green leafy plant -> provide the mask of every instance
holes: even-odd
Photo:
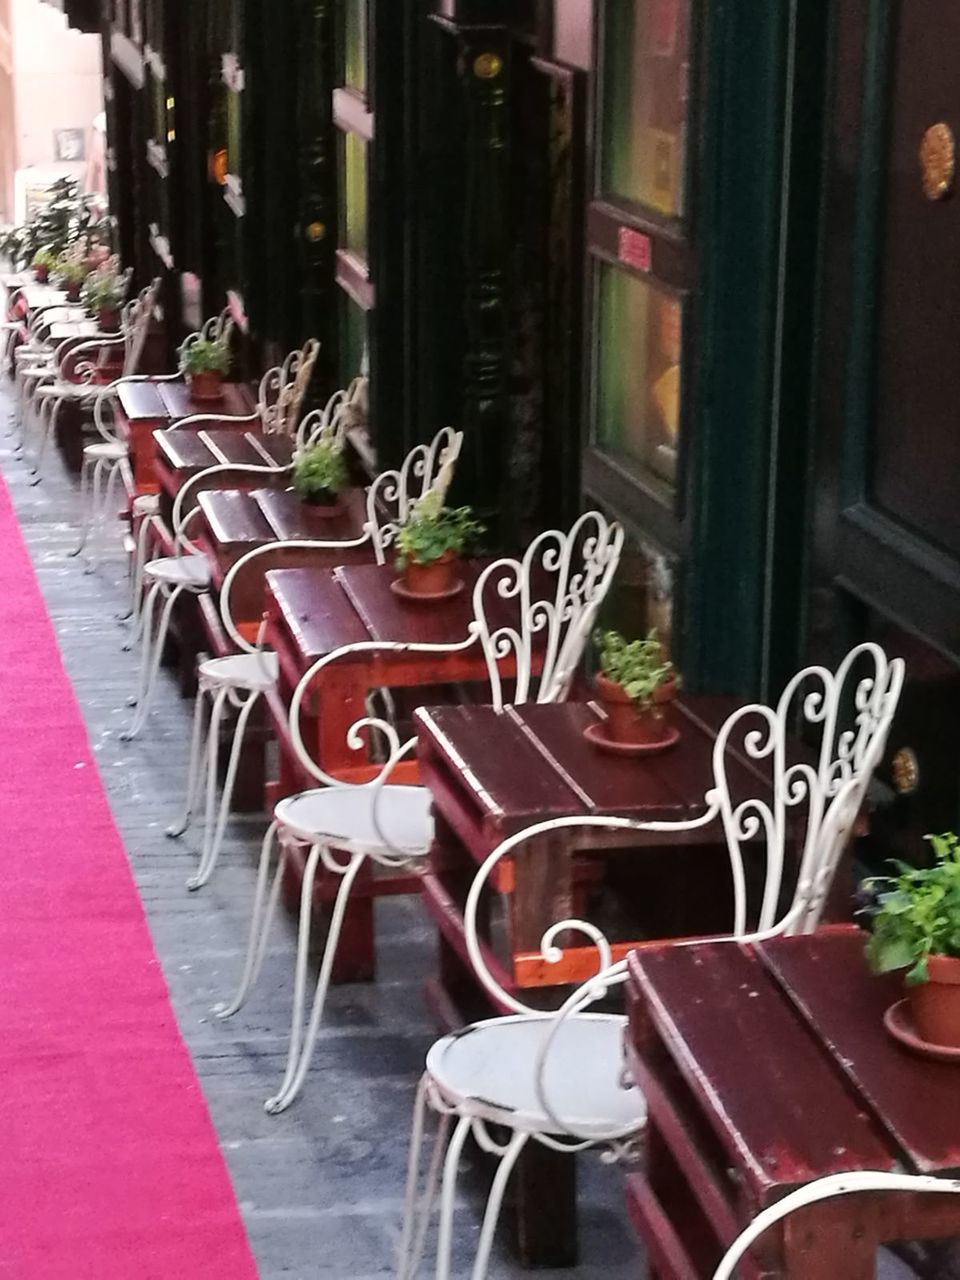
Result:
[[[201,338],[191,343],[184,351],[181,358],[182,371],[191,374],[211,372],[225,374],[230,369],[231,357],[229,342],[226,338],[209,339]]]
[[[20,269],[33,262],[38,251],[47,250],[56,258],[72,245],[80,242],[85,256],[96,245],[109,245],[113,235],[112,221],[98,211],[95,197],[80,194],[76,180],[63,178],[50,185],[46,199],[25,223],[4,229],[0,235],[0,256],[7,258],[15,269]]]
[[[126,280],[118,270],[119,264],[117,258],[111,258],[88,275],[84,284],[84,300],[90,309],[96,311],[102,310],[115,311],[122,305],[126,292]]]
[[[56,260],[55,267],[55,273],[66,287],[81,285],[90,272],[86,259],[86,249],[81,243],[77,242],[63,251]]]
[[[294,461],[293,480],[294,488],[302,498],[309,499],[325,494],[336,496],[348,483],[348,468],[341,448],[329,441],[321,441],[298,453]]]
[[[57,255],[55,251],[48,247],[44,247],[37,250],[34,254],[30,265],[35,268],[46,268],[53,271],[57,264]]]
[[[598,649],[601,672],[611,682],[620,685],[631,699],[641,705],[648,704],[659,688],[671,681],[679,681],[673,663],[665,658],[656,630],[652,629],[645,638],[627,642],[621,633],[613,630],[595,632],[594,639]]]
[[[927,981],[927,961],[930,956],[960,957],[960,838],[951,832],[926,837],[934,850],[934,864],[925,868],[917,868],[899,861],[892,862],[900,874],[893,877],[875,877],[865,882],[864,888],[873,897],[873,905],[863,909],[872,919],[872,933],[866,948],[868,960],[875,972],[883,973],[906,968],[906,983],[915,984]]]
[[[398,530],[397,539],[398,553],[395,567],[404,570],[409,562],[420,565],[432,564],[449,551],[458,556],[469,543],[480,537],[485,531],[483,526],[475,520],[471,507],[449,508],[443,505],[442,494],[430,490],[415,505],[407,520]]]

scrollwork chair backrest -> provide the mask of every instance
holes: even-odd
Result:
[[[347,388],[340,388],[333,393],[323,408],[311,411],[301,421],[296,431],[297,450],[303,450],[323,441],[331,443],[341,449],[345,447],[348,430],[356,423],[359,402],[365,397],[365,379],[355,378]]]
[[[292,351],[280,365],[268,370],[261,379],[258,396],[258,408],[265,432],[295,436],[302,406],[319,351],[319,340],[311,339],[300,349]]]
[[[491,702],[500,710],[503,705],[503,686],[499,662],[512,655],[516,662],[516,684],[513,701],[519,704],[530,700],[535,667],[541,666],[535,700],[542,703],[565,699],[619,562],[625,535],[619,523],[610,523],[597,511],[583,514],[568,532],[548,530],[533,539],[521,560],[501,559],[486,567],[474,588],[474,610],[491,674]],[[513,602],[510,621],[501,621],[503,602]]]
[[[132,301],[123,309],[124,357],[122,372],[124,376],[135,373],[138,368],[148,336],[150,324],[154,314],[161,283],[160,278],[154,278],[148,286]]]
[[[408,518],[415,503],[429,491],[441,475],[450,476],[459,457],[463,435],[450,428],[442,428],[430,443],[416,446],[408,454],[399,468],[381,472],[368,489],[366,531],[370,534],[377,563],[383,565],[400,528]]]

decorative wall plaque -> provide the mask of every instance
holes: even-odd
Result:
[[[955,139],[952,129],[946,123],[938,122],[926,130],[921,143],[919,155],[924,193],[929,200],[940,200],[947,196],[953,188],[955,169]]]

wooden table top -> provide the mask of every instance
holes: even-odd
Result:
[[[29,309],[34,310],[63,304],[67,302],[67,296],[65,291],[49,284],[32,283],[22,287],[22,295]]]
[[[465,590],[451,600],[426,604],[405,602],[390,589],[399,574],[392,564],[344,564],[335,569],[301,568],[268,571],[267,585],[294,641],[302,667],[345,644],[373,640],[381,642],[453,644],[466,638],[473,613],[470,603],[470,588],[486,561],[464,562]],[[367,661],[361,653],[356,660]]]
[[[60,320],[49,326],[48,339],[52,342],[61,342],[73,338],[89,338],[100,336],[107,338],[119,338],[121,334],[102,334],[97,321],[90,319],[82,319],[78,320]]]
[[[224,490],[213,488],[201,494],[198,500],[213,544],[211,551],[216,555],[222,549],[231,556],[267,543],[306,540],[341,542],[358,538],[362,532],[365,519],[365,500],[363,490],[351,491],[344,503],[342,511],[334,516],[322,516],[308,504],[303,503],[294,490],[278,482],[277,488],[238,489]],[[368,560],[372,554],[368,543],[362,550],[361,560]]]
[[[876,977],[869,972],[863,954],[865,935],[853,927],[823,929],[807,937],[777,939],[755,947],[726,943],[704,943],[689,947],[651,946],[634,953],[629,959],[635,1070],[643,1087],[645,1023],[651,1021],[728,1158],[762,1202],[772,1202],[788,1189],[826,1175],[858,1169],[887,1170],[904,1165],[912,1172],[956,1175],[960,1168],[960,1094],[955,1067],[922,1059],[892,1040],[883,1026],[883,1012],[904,994],[899,976]]]
[[[136,381],[122,384],[118,393],[120,407],[129,422],[142,421],[175,422],[183,418],[200,414],[216,416],[233,417],[251,414],[255,408],[255,400],[247,384],[225,383],[223,397],[216,401],[197,401],[192,398],[184,380],[178,378]]]
[[[705,811],[704,795],[712,783],[712,752],[716,731],[733,704],[729,699],[688,697],[674,705],[681,736],[676,745],[660,755],[629,759],[602,753],[583,737],[585,729],[603,718],[595,703],[570,702],[509,707],[499,714],[489,706],[422,707],[414,715],[421,756],[435,755],[460,777],[481,822],[493,837],[551,817],[601,813],[652,820],[678,821],[695,817]],[[761,781],[743,765],[733,761],[732,768],[745,786],[756,794]]]
[[[290,465],[295,444],[289,437],[251,429],[241,424],[216,427],[209,425],[197,430],[170,428],[156,430],[154,434],[158,458],[171,471],[187,474],[227,462],[249,465],[286,467]]]

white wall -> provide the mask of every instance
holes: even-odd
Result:
[[[97,36],[69,29],[64,14],[41,0],[12,0],[12,26],[14,72],[16,165],[18,169],[33,167],[56,170],[84,180],[86,159],[73,163],[57,162],[54,144],[54,131],[64,129],[83,129],[86,151],[89,155],[93,120],[103,108],[100,42]]]

